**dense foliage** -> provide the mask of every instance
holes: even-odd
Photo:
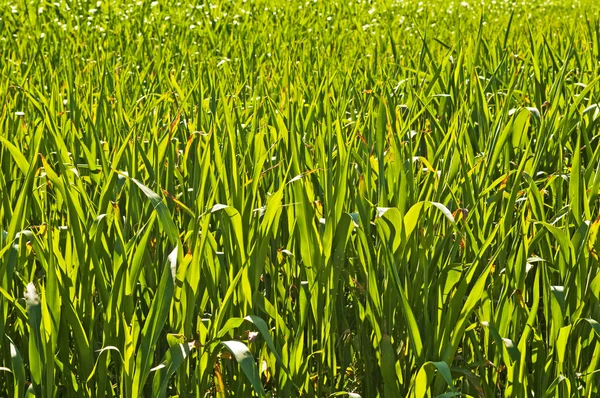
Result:
[[[21,0],[0,3],[0,396],[252,396],[473,396],[598,396],[600,392],[600,242],[597,238],[600,222],[600,26],[594,1],[380,1],[277,1],[273,0],[150,2],[61,0],[56,3]]]

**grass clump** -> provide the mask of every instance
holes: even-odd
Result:
[[[193,2],[64,1],[44,4],[21,0],[0,4],[0,231],[0,391],[8,396],[252,396],[519,396],[598,396],[599,390],[600,331],[599,192],[600,188],[599,101],[600,26],[594,1],[485,1],[278,2],[273,0]]]

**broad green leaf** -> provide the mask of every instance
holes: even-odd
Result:
[[[241,342],[233,340],[221,342],[230,351],[250,382],[256,393],[260,396],[264,396],[265,394],[260,378],[254,357],[245,344]]]
[[[194,347],[195,342],[189,342],[175,345],[169,348],[160,364],[152,369],[155,373],[153,381],[153,397],[162,397],[166,396],[166,391],[170,379],[175,372],[182,364],[188,356]]]
[[[135,397],[142,391],[150,372],[156,344],[165,325],[168,318],[169,311],[174,291],[174,285],[172,269],[177,257],[172,253],[177,253],[178,248],[175,248],[165,263],[159,285],[154,295],[148,316],[145,321],[141,334],[141,338],[140,345],[137,351],[135,371],[133,377],[133,386],[132,392]]]

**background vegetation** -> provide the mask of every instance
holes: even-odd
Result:
[[[308,1],[88,1],[19,1],[0,3],[0,396],[252,396],[516,396],[598,396],[600,349],[599,199],[600,34],[595,2],[543,1]]]

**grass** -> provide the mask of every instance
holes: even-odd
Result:
[[[0,4],[0,373],[0,395],[19,397],[258,396],[381,397],[597,396],[600,392],[600,271],[598,231],[600,226],[600,25],[595,2],[531,1],[337,2],[333,1],[279,2],[273,0],[194,2],[63,1],[54,3],[19,0]]]

